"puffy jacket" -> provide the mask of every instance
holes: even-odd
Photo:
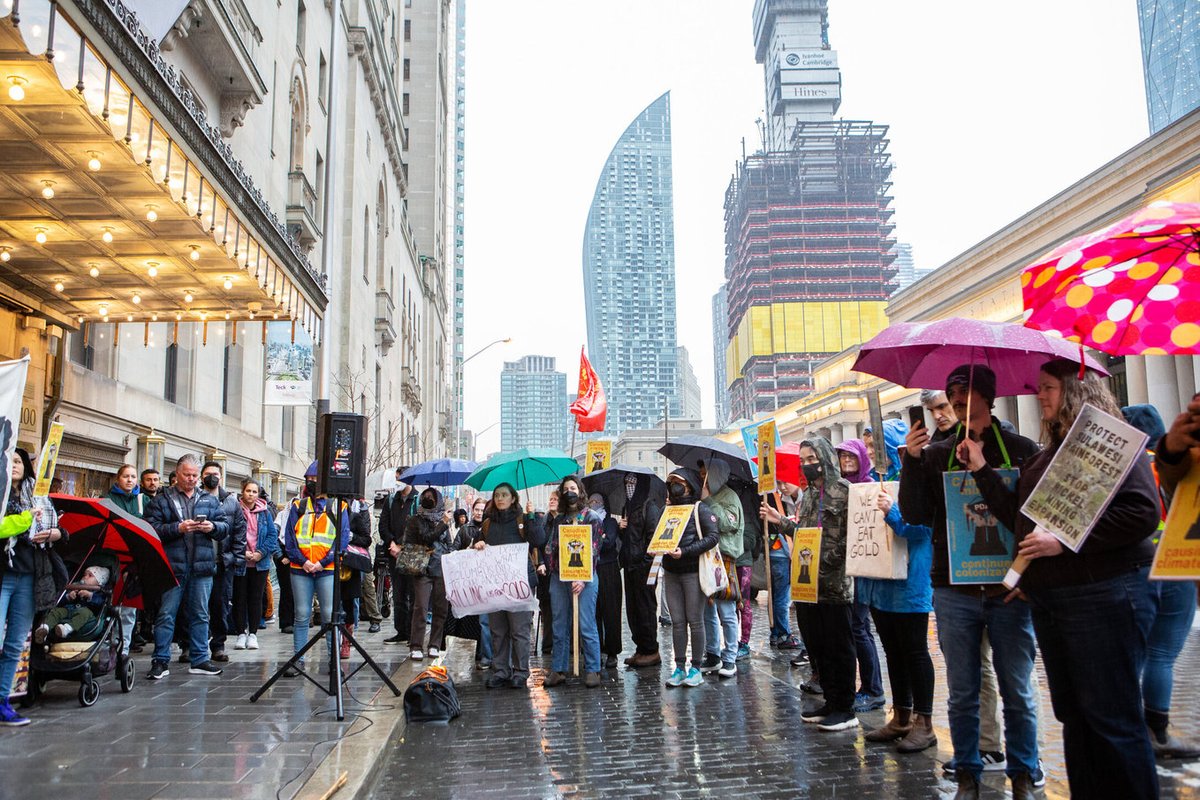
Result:
[[[885,449],[888,456],[889,462],[885,470],[881,474],[879,465],[875,465],[870,474],[874,480],[886,482],[898,480],[902,464],[899,449],[904,446],[905,439],[909,431],[907,423],[901,419],[890,418],[883,421],[883,433]]]
[[[716,516],[718,525],[719,544],[722,554],[737,560],[743,553],[745,548],[745,529],[742,500],[727,483],[729,475],[729,468],[726,462],[717,459],[709,460],[706,481],[710,495],[704,501]]]
[[[350,542],[353,546],[369,549],[372,543],[371,526],[371,507],[363,501],[357,501],[351,505],[350,518],[350,529],[351,533]]]
[[[246,519],[240,512],[240,502],[236,494],[219,490],[218,495],[226,519],[230,525],[229,536],[219,544],[223,566],[237,576],[245,575],[246,570],[246,562],[245,558],[247,541],[246,534]]]
[[[238,502],[238,513],[243,519],[243,530],[246,529],[246,514],[254,514],[257,521],[256,546],[254,550],[264,556],[253,566],[258,571],[266,571],[270,569],[272,558],[280,552],[279,534],[272,511],[268,504],[260,499],[253,511],[246,509],[242,503]],[[245,566],[242,575],[249,566],[248,562],[244,562]],[[248,547],[248,537],[245,545]]]
[[[699,555],[717,546],[719,538],[718,521],[711,508],[706,503],[697,503],[696,511],[685,528],[679,544],[682,554],[680,558],[674,558],[666,554],[662,560],[663,570],[676,574],[698,573]],[[699,498],[701,483],[698,472],[689,468],[679,468],[670,473],[684,479],[690,488],[692,498]],[[648,529],[652,531],[657,528],[659,519],[656,517]],[[647,553],[646,559],[651,562],[653,557]]]
[[[818,591],[818,602],[824,603],[845,604],[853,602],[853,584],[846,574],[847,527],[849,482],[840,477],[840,470],[833,446],[825,437],[813,436],[801,442],[801,447],[810,447],[814,450],[823,469],[824,479],[821,486],[810,485],[804,492],[798,511],[798,520],[795,524],[785,518],[780,525],[786,533],[792,533],[798,528],[821,527],[821,540]]]
[[[185,534],[179,531],[179,523],[183,521],[184,498],[177,488],[169,487],[160,493],[146,509],[145,519],[159,535],[171,566],[177,576],[209,577],[217,573],[218,543],[229,536],[230,527],[219,499],[197,487],[194,491],[195,504],[193,517],[203,514],[213,526],[211,532]]]
[[[418,493],[410,488],[406,495],[396,492],[388,496],[388,500],[380,514],[379,523],[379,532],[382,543],[386,547],[394,542],[398,544],[402,542],[408,520],[415,511],[418,499]]]

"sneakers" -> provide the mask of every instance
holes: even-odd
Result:
[[[661,614],[659,617],[659,623],[661,627],[666,628],[672,627],[672,621],[670,616],[666,614]]]
[[[726,679],[734,677],[737,675],[737,668],[735,662],[728,662],[730,663],[723,664],[717,672],[720,679]]]
[[[816,680],[803,681],[800,687],[803,692],[814,695],[823,695],[823,689]]]
[[[795,650],[802,649],[802,646],[798,639],[794,636],[790,635],[778,641],[777,647],[781,650]]]
[[[1044,772],[1042,759],[1039,758],[1037,768],[1031,776],[1033,786],[1036,788],[1044,787],[1046,783],[1046,777]]]
[[[817,725],[819,730],[830,732],[845,730],[858,727],[858,720],[853,712],[836,711],[827,715]]]
[[[816,724],[824,721],[826,717],[833,713],[827,703],[817,708],[801,712],[801,718],[803,722],[808,723]]]
[[[981,751],[980,755],[984,771],[1004,771],[1006,766],[1006,759],[1005,754],[1001,751]]]
[[[810,658],[806,650],[801,650],[801,652],[789,662],[792,667],[799,667],[808,666],[810,663]]]
[[[6,698],[0,701],[0,725],[8,727],[18,727],[30,724],[30,720],[22,716],[15,710],[12,707]]]
[[[167,662],[154,660],[146,676],[150,680],[160,680],[169,676],[169,667]]]
[[[883,694],[873,695],[859,691],[855,696],[853,707],[854,712],[859,713],[863,713],[882,708],[887,704]]]
[[[368,633],[372,633],[371,634],[380,632],[381,626],[379,622],[370,622],[368,629]]]
[[[741,661],[748,660],[751,656],[751,652],[748,643],[740,643],[735,660]]]
[[[213,677],[222,675],[222,669],[218,667],[210,661],[198,664],[189,666],[189,674],[208,676]]]
[[[439,648],[435,647],[430,647],[428,653],[428,654],[431,659],[435,659],[439,657],[440,653]]]
[[[704,684],[704,677],[700,670],[694,667],[691,667],[683,681],[683,685],[687,687],[698,687]]]
[[[243,650],[247,649],[248,634],[244,633],[240,633],[235,640],[234,649],[237,650]]]
[[[286,668],[282,675],[285,678],[295,678],[300,677],[303,666],[303,662],[299,662],[297,666],[290,666]]]
[[[415,649],[410,652],[410,659],[414,661],[422,661],[424,658],[424,654],[420,649]]]
[[[58,639],[63,640],[67,638],[74,630],[72,625],[65,623],[57,625],[54,629],[54,634]]]
[[[719,670],[722,662],[719,656],[710,652],[706,652],[704,659],[699,668],[699,672],[704,675],[710,674]]]
[[[680,667],[676,667],[672,673],[667,679],[665,685],[670,688],[676,688],[682,686],[687,677],[687,673]]]
[[[247,640],[246,647],[250,650],[255,650],[259,649],[259,645],[258,640],[256,634],[247,634]]]
[[[407,636],[403,636],[399,634],[383,639],[384,643],[389,644],[397,644],[406,643],[408,638]]]
[[[36,628],[33,634],[33,643],[40,644],[44,643],[49,633],[49,627],[45,623]]]

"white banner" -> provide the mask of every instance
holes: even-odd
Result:
[[[0,362],[0,471],[1,475],[9,476],[18,436],[22,402],[30,358],[27,356],[17,361]],[[0,517],[7,505],[11,481],[5,479],[0,494]],[[39,439],[41,432],[36,432]]]
[[[312,404],[313,345],[310,337],[301,327],[289,321],[267,322],[266,363],[266,375],[263,404],[283,406],[307,406]]]
[[[538,606],[536,594],[531,588],[528,579],[529,545],[517,544],[487,546],[482,550],[471,549],[443,555],[441,562],[447,597],[457,617],[501,611],[534,611]]]

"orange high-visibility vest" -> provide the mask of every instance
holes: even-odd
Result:
[[[319,563],[332,549],[335,541],[336,527],[332,524],[329,514],[324,512],[316,513],[311,499],[306,499],[304,511],[297,522],[296,537],[298,548],[308,561]],[[332,571],[334,567],[332,562],[323,569]]]

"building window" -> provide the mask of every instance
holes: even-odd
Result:
[[[222,410],[223,414],[237,417],[241,416],[241,406],[243,382],[243,348],[239,345],[230,343],[224,348]],[[231,326],[237,323],[226,323],[227,340],[232,338]]]
[[[323,197],[325,186],[325,174],[323,158],[318,151],[315,158],[315,198],[316,196],[315,210],[318,220],[318,224],[323,224],[321,221],[321,215],[323,208]]]
[[[94,369],[94,360],[95,350],[94,345],[86,335],[82,328],[79,332],[71,334],[70,360],[89,370]]]
[[[323,53],[319,53],[318,72],[318,98],[323,108],[327,108],[328,104],[328,65]]]
[[[411,20],[406,19],[404,22],[404,34],[403,38],[405,42],[411,42]]]
[[[402,96],[402,114],[406,116],[410,114],[410,97],[409,93],[405,92]]]
[[[165,353],[165,376],[163,397],[167,402],[177,403],[178,365],[178,343],[173,343],[167,346]]]
[[[292,454],[294,442],[295,406],[287,406],[282,409],[282,422],[281,449],[285,453]]]
[[[403,79],[407,81],[411,79],[411,60],[408,58],[404,58],[402,63],[403,65]]]
[[[298,53],[302,62],[304,59],[304,55],[306,35],[306,8],[303,0],[299,0],[297,14],[296,40]]]
[[[363,243],[363,258],[362,275],[364,282],[369,284],[370,246],[370,213],[368,208],[364,212]]]

